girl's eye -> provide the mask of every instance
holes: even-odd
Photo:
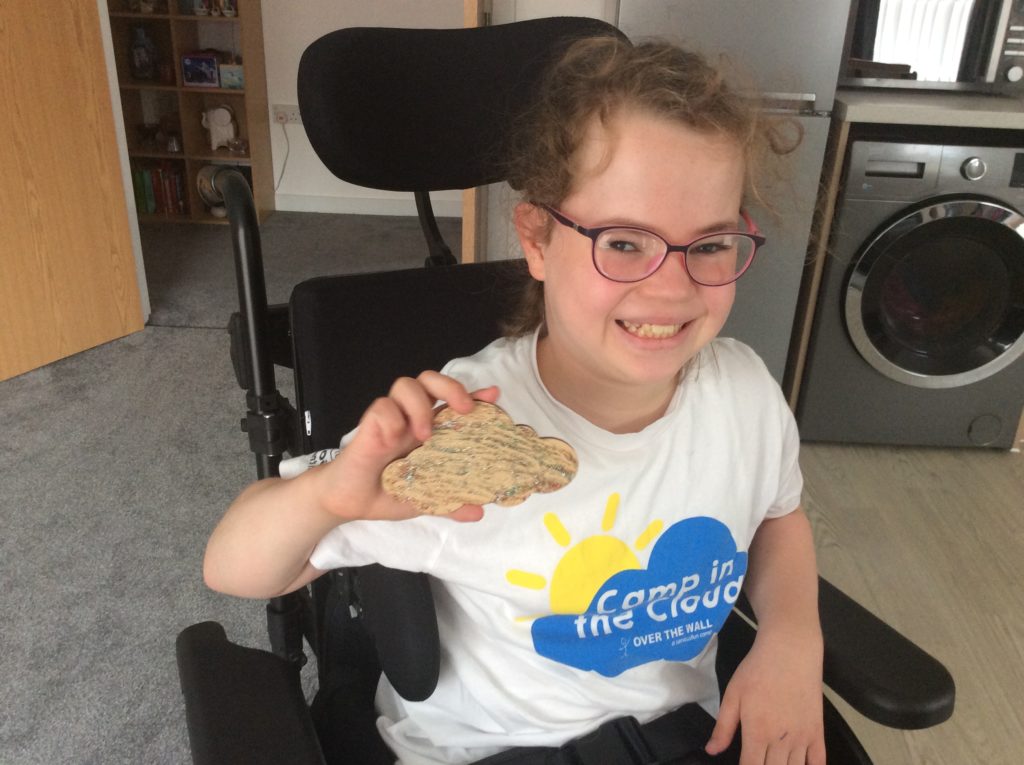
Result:
[[[712,240],[706,240],[698,242],[688,250],[688,254],[699,255],[715,255],[735,249],[730,241],[719,239]]]
[[[603,233],[597,240],[597,246],[603,250],[624,254],[641,254],[646,252],[650,249],[649,236],[645,236],[642,232],[635,232],[627,230],[611,230]]]
[[[606,242],[604,246],[609,249],[615,250],[621,252],[631,252],[639,250],[635,242],[620,239],[618,240],[613,240]]]

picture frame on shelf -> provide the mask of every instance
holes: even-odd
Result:
[[[220,88],[219,63],[218,57],[215,53],[202,52],[195,52],[182,56],[182,81],[185,86],[192,87]]]

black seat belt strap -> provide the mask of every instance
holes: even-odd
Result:
[[[474,765],[735,765],[739,756],[739,735],[726,752],[712,758],[703,751],[715,723],[714,718],[696,704],[688,704],[642,725],[633,717],[616,718],[603,724],[592,732],[558,747],[525,747],[505,751],[479,761]]]
[[[632,715],[607,721],[592,732],[569,742],[551,754],[547,765],[587,765],[600,762],[618,765],[658,765],[658,761],[641,733],[638,721]]]

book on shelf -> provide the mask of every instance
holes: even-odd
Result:
[[[142,164],[134,167],[132,172],[133,190],[138,214],[185,215],[188,210],[184,172],[183,168],[172,161]]]

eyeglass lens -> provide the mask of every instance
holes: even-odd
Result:
[[[622,228],[605,230],[594,241],[594,261],[599,271],[607,277],[619,281],[636,281],[651,275],[665,259],[667,248],[666,242],[652,233],[637,229]],[[724,233],[710,235],[697,240],[688,246],[685,256],[686,269],[692,280],[705,285],[719,285],[731,282],[748,267],[756,248],[755,240],[743,234]]]

